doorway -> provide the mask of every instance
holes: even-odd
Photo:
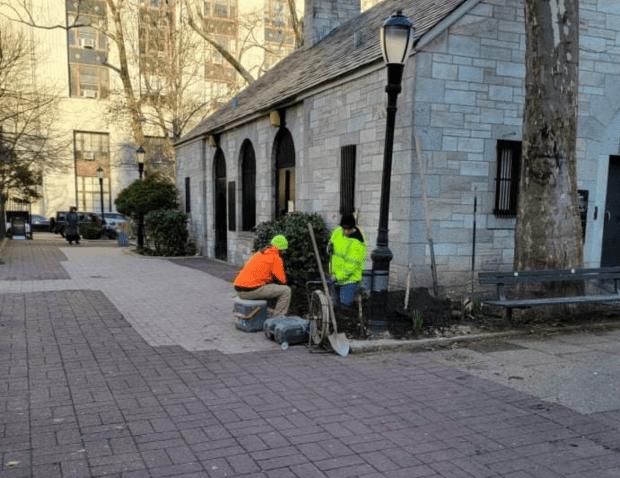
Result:
[[[620,156],[610,156],[608,174],[607,193],[605,209],[603,217],[604,223],[601,262],[602,267],[620,265]]]
[[[227,196],[226,191],[227,187],[226,176],[226,167],[225,158],[222,150],[218,148],[215,154],[214,163],[214,205],[215,247],[215,258],[225,261],[227,260]]]

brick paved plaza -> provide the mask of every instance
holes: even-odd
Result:
[[[544,370],[534,361],[536,344],[522,342],[519,350],[464,349],[453,351],[352,356],[344,359],[295,347],[284,353],[260,335],[235,332],[228,312],[232,297],[230,286],[203,267],[137,257],[115,248],[69,248],[56,241],[10,243],[3,255],[5,264],[0,266],[0,477],[252,477],[525,478],[530,477],[613,478],[620,477],[620,406],[616,388],[603,390],[602,397],[613,395],[590,411],[559,393],[526,391],[524,370]],[[612,332],[598,336],[572,336],[551,341],[558,355],[546,354],[548,363],[574,364],[578,372],[597,375],[590,387],[619,383],[620,349],[615,345],[620,334]],[[506,375],[492,370],[501,356],[511,361]],[[610,361],[600,374],[584,359]],[[206,340],[213,329],[217,340]]]

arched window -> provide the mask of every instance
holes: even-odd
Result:
[[[241,200],[242,210],[242,231],[251,231],[254,227],[256,223],[256,165],[254,149],[250,140],[246,139],[242,144],[240,156],[241,166],[241,190],[242,196]]]
[[[281,127],[274,141],[275,165],[275,182],[276,188],[275,193],[276,205],[275,212],[277,217],[295,210],[295,150],[292,136],[288,129]]]

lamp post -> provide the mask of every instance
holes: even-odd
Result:
[[[136,151],[136,158],[138,163],[139,179],[141,180],[143,179],[144,167],[145,153],[146,153],[142,145],[140,145]]]
[[[372,290],[377,307],[384,308],[387,304],[387,297],[390,264],[393,255],[388,246],[388,228],[392,159],[397,97],[402,90],[401,85],[404,67],[410,53],[413,41],[413,26],[410,20],[399,10],[387,19],[382,26],[380,34],[383,57],[387,67],[387,85],[385,89],[388,97],[385,142],[381,189],[380,212],[376,247],[371,253],[373,276],[373,283]]]
[[[144,246],[144,217],[141,212],[138,217],[138,228],[137,247],[139,251],[143,250]],[[145,150],[141,144],[136,151],[136,157],[138,165],[139,177],[140,182],[143,180],[144,166]]]
[[[103,167],[99,166],[96,171],[97,177],[99,181],[100,189],[100,202],[101,210],[102,224],[104,227],[106,223],[105,219],[104,210],[104,197],[103,188],[104,172]]]

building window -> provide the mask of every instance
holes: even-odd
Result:
[[[95,176],[77,176],[77,189],[78,209],[83,212],[101,212],[101,205],[100,186],[99,179]],[[109,182],[109,178],[103,178],[103,185],[104,207],[109,212],[111,208]]]
[[[355,174],[356,152],[356,145],[348,145],[341,148],[341,166],[340,189],[340,214],[353,214],[355,207],[354,201],[355,199]]]
[[[208,17],[227,18],[237,18],[237,0],[209,0],[204,2],[204,15]]]
[[[76,63],[70,63],[70,76],[71,80],[70,85],[72,97],[78,97],[95,99],[98,98],[107,98],[109,87],[109,73],[107,68],[102,66]]]
[[[231,231],[236,231],[236,181],[230,181],[227,188],[228,194],[228,229]]]
[[[75,159],[85,161],[95,161],[100,162],[109,160],[109,135],[105,133],[75,132]]]
[[[252,144],[249,140],[245,140],[242,146],[241,155],[241,181],[242,207],[242,231],[251,231],[254,227],[256,223],[256,166],[254,150]]]
[[[500,140],[497,144],[497,163],[496,186],[495,203],[494,214],[499,217],[506,218],[516,217],[521,164],[521,141],[514,141]]]
[[[191,213],[191,178],[186,176],[185,181],[185,212],[187,213]]]

